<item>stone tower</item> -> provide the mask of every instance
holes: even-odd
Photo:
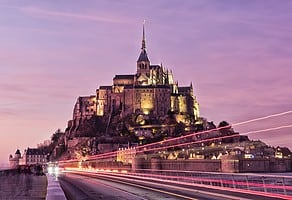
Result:
[[[141,52],[138,58],[137,63],[137,80],[136,84],[141,85],[148,85],[150,74],[150,63],[146,50],[146,45],[145,32],[145,28],[143,23],[143,30],[142,43]]]

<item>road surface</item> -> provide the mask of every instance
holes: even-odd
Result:
[[[131,177],[129,178],[125,175],[120,174],[100,173],[74,172],[66,172],[59,177],[59,181],[66,195],[69,200],[82,199],[92,199],[121,200],[171,200],[202,199],[215,200],[242,199],[240,200],[249,199],[276,199],[272,198],[252,195],[244,194],[239,194],[228,191],[219,191],[209,188],[203,188],[186,186],[168,183],[161,181],[146,180],[142,178],[135,178]]]

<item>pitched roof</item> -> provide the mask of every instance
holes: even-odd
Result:
[[[168,85],[135,85],[134,88],[141,89],[147,89],[150,88],[148,89],[157,88],[163,88],[170,89],[170,86]]]
[[[114,80],[117,79],[134,79],[134,76],[136,75],[115,75]]]
[[[130,84],[132,85],[126,85],[125,84],[124,89],[134,89],[134,85]]]
[[[162,67],[159,65],[150,65],[150,69],[158,69]]]
[[[44,150],[35,148],[28,148],[26,151],[26,155],[46,155],[46,152]]]
[[[144,23],[143,26],[143,30],[142,45],[141,50],[142,50],[139,57],[137,61],[138,62],[144,61],[149,62],[149,61],[146,50],[146,41],[145,34]]]
[[[139,57],[137,61],[138,62],[144,61],[149,62],[149,60],[145,49],[144,48],[141,52]]]
[[[18,148],[15,153],[16,154],[22,155],[21,154],[19,149]]]
[[[106,89],[111,90],[112,88],[112,86],[100,86],[99,89]]]
[[[178,87],[178,91],[181,92],[189,92],[191,88],[188,86],[186,87]]]

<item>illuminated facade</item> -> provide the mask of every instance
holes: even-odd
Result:
[[[19,166],[20,165],[27,165],[42,164],[42,165],[47,163],[47,154],[44,150],[36,148],[27,148],[24,152],[23,156],[22,157],[19,149],[17,149],[17,150],[14,157],[11,155],[10,154],[9,160],[10,166],[11,168],[15,168]]]
[[[41,149],[33,148],[27,148],[24,152],[23,158],[23,162],[25,165],[42,164],[46,164],[48,160],[47,159],[47,155],[45,151]]]
[[[96,96],[94,95],[86,97],[80,97],[78,98],[76,103],[75,104],[73,112],[74,119],[86,118],[90,118],[92,116],[96,114]]]
[[[178,82],[174,82],[173,71],[165,69],[162,65],[153,65],[151,64],[146,51],[146,44],[144,26],[143,27],[143,34],[141,51],[136,64],[136,73],[129,75],[116,75],[113,79],[113,84],[109,86],[100,86],[96,91],[96,95],[87,97],[79,97],[75,106],[73,115],[75,119],[87,117],[94,115],[107,117],[113,114],[119,114],[121,118],[131,114],[142,114],[152,116],[159,118],[164,117],[170,112],[182,115],[187,115],[192,116],[196,121],[199,117],[199,105],[193,93],[193,88],[192,84],[186,87],[179,87]]]
[[[18,148],[14,156],[14,158],[11,154],[9,157],[9,162],[10,168],[14,168],[18,167],[21,161],[20,160],[22,159],[21,154],[19,149]]]
[[[135,157],[137,153],[136,149],[134,148],[119,148],[117,152],[117,162],[121,162],[125,164],[132,164],[132,162]]]

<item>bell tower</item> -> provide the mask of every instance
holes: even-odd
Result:
[[[144,28],[145,23],[143,23],[143,30],[142,43],[141,52],[138,58],[137,63],[137,77],[143,76],[150,77],[150,62],[148,58],[148,56],[146,50],[145,30],[145,26]]]

